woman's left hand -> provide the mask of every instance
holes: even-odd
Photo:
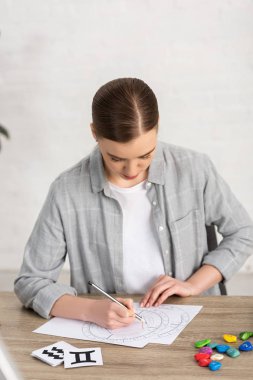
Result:
[[[165,275],[161,275],[152,286],[144,296],[140,303],[141,308],[142,307],[160,306],[169,296],[176,295],[183,297],[187,297],[193,295],[194,293],[193,285],[185,281],[181,281],[169,276]]]

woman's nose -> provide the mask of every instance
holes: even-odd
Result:
[[[125,175],[129,176],[133,176],[137,174],[138,174],[138,164],[134,162],[129,162],[125,164],[125,166],[124,171]]]

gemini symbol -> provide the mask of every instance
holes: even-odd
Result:
[[[76,361],[71,363],[71,365],[75,364],[84,363],[96,363],[96,360],[92,360],[91,357],[91,353],[95,352],[95,350],[91,350],[93,351],[74,352],[71,352],[70,350],[69,354],[73,354],[75,355],[75,359]],[[81,357],[79,357],[83,354],[85,354],[85,360],[81,360]]]

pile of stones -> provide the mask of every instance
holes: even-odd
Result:
[[[222,366],[221,361],[224,357],[223,353],[229,356],[229,357],[234,358],[240,356],[240,352],[253,350],[253,346],[248,339],[253,336],[253,332],[241,332],[238,337],[244,342],[237,347],[239,348],[232,347],[226,344],[219,344],[210,340],[212,339],[206,339],[195,342],[194,346],[199,349],[198,353],[194,355],[195,360],[197,361],[199,366],[204,367],[209,367],[210,370],[213,371],[219,370]],[[224,341],[228,343],[237,343],[237,338],[235,335],[225,334],[223,336]],[[216,353],[212,350],[216,349]]]

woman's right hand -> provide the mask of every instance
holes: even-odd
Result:
[[[118,305],[118,304],[107,299],[100,300],[90,299],[90,305],[88,313],[88,321],[95,323],[100,326],[109,329],[114,329],[123,327],[127,326],[132,323],[135,319],[134,315],[135,313],[133,306],[133,299],[128,299],[118,298],[116,299],[127,307],[125,308]]]

